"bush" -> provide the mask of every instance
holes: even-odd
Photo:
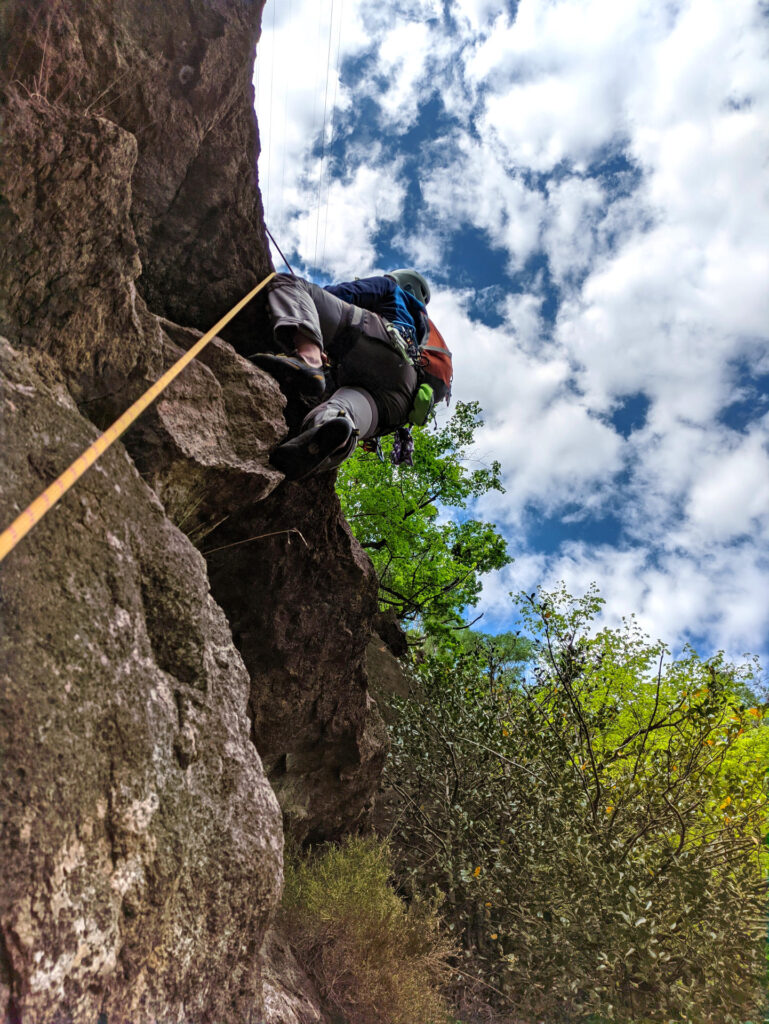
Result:
[[[380,605],[411,625],[418,621],[429,633],[452,633],[466,610],[475,606],[481,593],[482,575],[509,563],[505,540],[493,524],[473,519],[465,513],[468,503],[492,490],[503,491],[498,461],[488,467],[468,468],[475,431],[482,425],[478,403],[458,403],[451,418],[439,429],[414,428],[414,466],[393,467],[389,457],[393,444],[392,437],[382,439],[384,462],[360,449],[341,467],[336,484],[343,512],[355,535],[370,556],[378,573]]]
[[[439,990],[448,977],[447,959],[452,946],[440,932],[440,922],[434,908],[415,899],[408,908],[389,885],[391,868],[388,844],[372,838],[349,838],[340,847],[328,846],[306,859],[288,856],[282,911],[292,946],[306,971],[313,977],[325,1002],[352,1024],[439,1024],[447,1020],[446,1007]]]
[[[590,631],[601,601],[594,592],[575,602],[562,592],[527,599],[528,630],[535,644],[526,670],[517,664],[509,637],[469,641],[459,656],[440,651],[428,655],[419,669],[421,700],[399,702],[387,779],[403,802],[392,840],[403,890],[444,895],[443,915],[464,947],[465,969],[497,988],[496,1001],[518,1020],[576,1022],[596,1016],[619,1024],[674,1021],[678,1024],[733,1024],[760,1019],[766,988],[766,772],[768,741],[763,708],[745,686],[751,668],[728,665],[720,655],[705,661],[689,650],[668,663],[663,645],[650,642],[631,621],[619,630]]]

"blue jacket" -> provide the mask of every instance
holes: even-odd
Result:
[[[415,341],[417,345],[422,345],[429,333],[429,327],[426,308],[416,297],[405,291],[390,277],[381,275],[328,286],[325,290],[351,304],[376,313],[394,325],[407,341]]]

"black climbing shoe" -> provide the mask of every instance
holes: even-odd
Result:
[[[323,367],[312,367],[297,355],[266,353],[257,353],[248,357],[251,361],[276,379],[282,391],[290,397],[296,393],[319,399],[324,393],[326,385]]]
[[[351,420],[345,416],[338,416],[304,432],[275,449],[270,458],[271,463],[285,475],[286,479],[293,481],[300,480],[316,472],[322,472],[336,467],[351,453],[357,442],[357,435]]]

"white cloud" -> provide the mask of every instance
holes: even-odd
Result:
[[[548,184],[547,223],[543,238],[543,244],[548,254],[551,273],[556,283],[562,287],[572,278],[588,270],[592,265],[597,248],[596,223],[605,199],[604,191],[596,180],[574,177]]]
[[[469,32],[474,35],[478,34],[489,28],[493,22],[504,15],[505,4],[497,0],[456,0],[452,5],[452,13],[458,24],[459,31]]]
[[[526,350],[508,325],[493,329],[470,319],[464,306],[470,295],[437,291],[431,303],[431,313],[452,348],[455,373],[455,398],[480,401],[486,424],[477,437],[478,452],[491,453],[502,462],[506,495],[490,494],[481,506],[485,515],[511,523],[519,521],[527,504],[535,502],[545,509],[555,508],[566,492],[570,501],[595,502],[600,489],[623,467],[622,439],[609,427],[591,415],[583,400],[569,388],[570,366],[563,353],[553,346],[535,353]],[[520,315],[525,327],[531,327],[532,308],[519,311],[512,302],[507,312]]]
[[[428,57],[432,63],[448,52],[449,42],[443,33],[427,24],[425,15],[439,17],[439,12],[434,10],[408,20],[394,23],[383,35],[379,47],[380,60],[371,68],[375,73],[362,88],[372,94],[381,109],[384,131],[405,130],[412,126],[418,118],[421,102],[429,97],[434,85],[430,77],[425,74]],[[387,82],[384,92],[379,83],[382,78]]]
[[[396,222],[401,216],[404,191],[397,163],[388,162],[375,169],[361,164],[355,171],[350,181],[335,180],[329,183],[327,205],[320,209],[313,207],[297,214],[287,227],[286,234],[305,265],[322,265],[326,271],[336,279],[347,280],[373,272],[377,262],[373,239],[375,232],[384,222]],[[387,188],[382,187],[383,176],[390,180]]]
[[[425,172],[421,184],[427,211],[419,225],[436,221],[452,224],[455,230],[465,224],[471,224],[486,231],[492,244],[506,252],[512,271],[519,269],[538,247],[546,200],[539,192],[529,188],[500,162],[498,153],[490,146],[463,136],[454,140],[459,152],[443,166]],[[436,148],[450,150],[452,140],[448,139]]]
[[[485,38],[468,64],[468,76],[479,86],[488,81],[492,89],[480,126],[481,135],[494,135],[506,149],[512,164],[547,172],[565,158],[579,165],[590,160],[596,151],[627,131],[622,101],[630,84],[642,76],[646,48],[664,32],[669,16],[666,5],[653,8],[610,0],[563,0],[557,3],[544,3],[539,0],[521,0],[514,24]]]
[[[688,496],[688,517],[699,534],[711,542],[729,542],[746,535],[769,542],[769,421],[762,430],[756,429],[731,446],[725,445],[704,460],[701,471]]]
[[[358,4],[317,4],[307,0],[283,0],[269,4],[263,13],[262,36],[258,44],[254,80],[261,152],[257,171],[268,225],[283,249],[301,246],[303,256],[314,255],[315,237],[327,206],[329,185],[328,157],[322,162],[314,148],[323,136],[328,144],[334,117],[349,107],[351,96],[341,87],[337,70],[341,59],[359,54],[370,42]],[[302,235],[298,235],[297,217],[301,222]],[[317,210],[314,221],[309,210]]]
[[[488,622],[509,620],[511,605],[509,593],[531,592],[541,585],[550,590],[563,580],[571,594],[583,594],[592,583],[598,581],[605,603],[597,626],[619,627],[622,618],[632,615],[653,639],[662,638],[676,652],[687,639],[699,643],[707,636],[706,655],[720,649],[737,662],[747,653],[767,654],[766,642],[761,648],[762,638],[769,636],[769,605],[756,597],[765,591],[769,567],[765,560],[761,563],[754,545],[747,543],[700,558],[675,553],[655,561],[644,548],[589,547],[583,544],[568,544],[555,556],[525,554],[487,584],[479,607]]]
[[[488,607],[501,607],[512,580],[566,579],[575,590],[598,579],[612,616],[636,611],[652,633],[674,642],[688,631],[732,651],[769,646],[769,427],[765,418],[738,432],[723,414],[738,397],[734,367],[769,368],[769,210],[765,174],[769,159],[769,41],[759,0],[677,0],[659,5],[640,0],[521,0],[514,21],[500,0],[453,0],[448,22],[438,0],[348,0],[343,22],[303,0],[281,0],[273,34],[267,7],[259,88],[260,127],[265,150],[259,165],[270,225],[306,264],[320,262],[338,278],[369,272],[378,263],[374,238],[384,225],[413,262],[445,281],[445,263],[465,225],[481,230],[513,276],[533,257],[545,257],[549,270],[502,296],[498,287],[472,292],[436,287],[432,311],[455,353],[455,395],[480,400],[488,423],[478,438],[478,455],[502,460],[508,494],[487,499],[482,510],[505,524],[519,561],[487,587]],[[526,525],[532,515],[553,514],[575,502],[595,515],[611,507],[627,530],[619,546],[571,544],[544,553],[527,549]],[[361,140],[349,140],[343,177],[329,183],[327,159],[322,188],[317,148],[326,102],[328,140],[334,94],[338,110],[352,112],[364,97],[378,112]],[[435,88],[455,121],[441,128],[392,158]],[[641,393],[649,403],[647,418],[626,441],[609,423],[626,397]],[[343,56],[367,55],[354,91],[333,79],[339,48]],[[423,207],[408,207],[406,169],[418,165]],[[469,313],[493,302],[502,325],[491,329]],[[545,312],[554,298],[548,280],[560,288],[554,322]],[[614,172],[596,175],[596,159]],[[326,85],[328,42],[333,56]]]
[[[523,350],[530,353],[542,350],[541,342],[543,331],[541,310],[543,301],[541,297],[526,293],[524,294],[508,294],[504,301],[504,314],[505,324],[515,337],[517,346]]]

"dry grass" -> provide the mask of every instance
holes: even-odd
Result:
[[[440,991],[451,975],[447,960],[454,948],[440,930],[440,922],[434,907],[414,902],[408,908],[389,885],[390,863],[388,846],[380,840],[351,838],[338,847],[327,847],[309,859],[289,858],[284,897],[284,917],[293,948],[305,969],[313,977],[325,1002],[351,1024],[442,1024],[452,1019]]]
[[[5,70],[2,76],[3,85],[20,88],[31,100],[43,100],[52,104],[59,103],[70,88],[71,82],[68,75],[63,84],[59,81],[57,94],[51,95],[52,83],[57,74],[61,60],[58,44],[58,38],[62,31],[62,24],[65,16],[61,0],[50,0],[25,9],[20,3],[13,6],[8,22],[2,27],[9,38],[17,37],[21,39],[12,63]]]

